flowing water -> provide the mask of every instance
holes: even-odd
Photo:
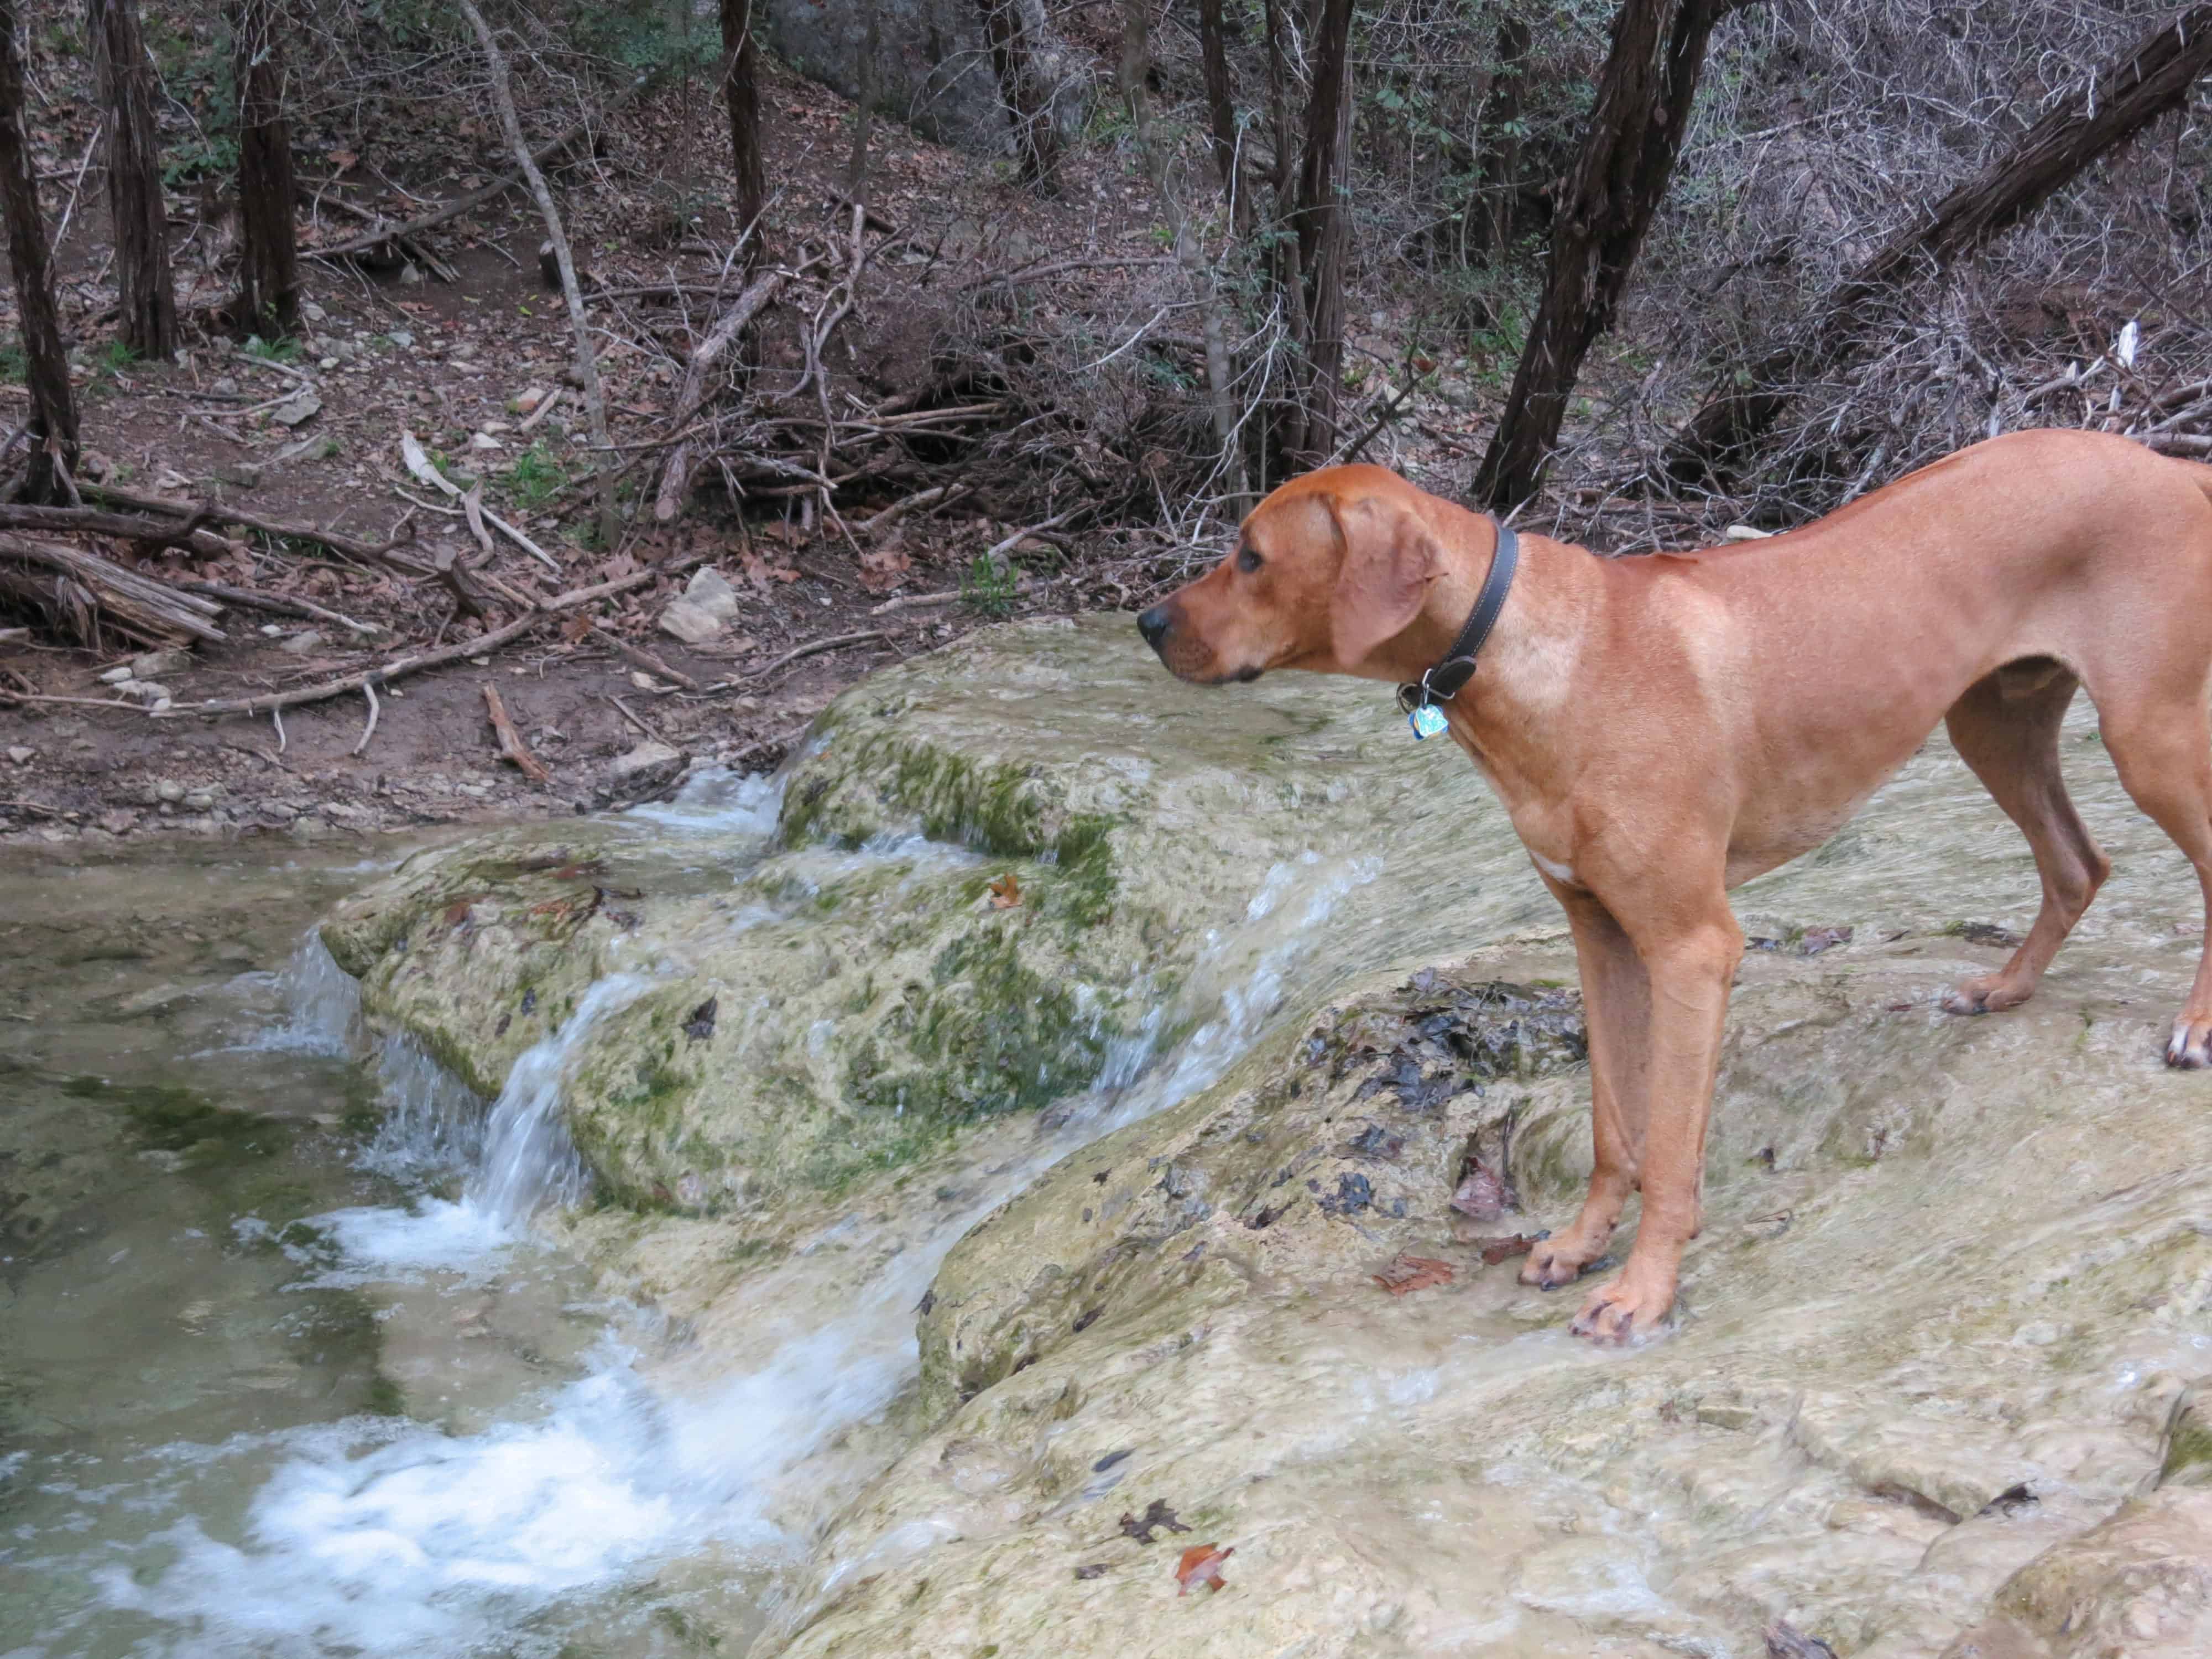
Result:
[[[1557,916],[1493,807],[1473,820],[1401,824],[1370,854],[1286,860],[1258,877],[1240,923],[1214,934],[1178,1006],[1151,1026],[1193,1032],[1166,1053],[1141,1034],[1113,1051],[1091,1090],[1030,1124],[984,1138],[962,1176],[902,1215],[845,1215],[767,1281],[780,1297],[742,1364],[703,1367],[651,1311],[610,1302],[532,1224],[586,1190],[559,1117],[565,1070],[593,1024],[651,984],[653,946],[592,988],[556,1035],[525,1055],[489,1106],[405,1043],[363,1036],[348,981],[302,931],[330,901],[385,866],[237,853],[12,867],[0,1019],[0,1656],[738,1653],[816,1519],[889,1455],[869,1435],[914,1376],[913,1310],[946,1250],[975,1219],[1074,1146],[1209,1083],[1278,1015],[1364,969],[1449,956]],[[1809,923],[1919,915],[1914,830],[1945,819],[1944,845],[1989,845],[1986,866],[1944,867],[1945,904],[1984,903],[1969,920],[2024,923],[2035,890],[2018,842],[1941,745],[1912,763],[1856,827],[1796,872],[1753,886],[1742,908]],[[673,805],[629,814],[656,880],[693,886],[732,881],[768,850],[777,801],[767,781],[705,778]],[[2104,786],[2089,815],[2141,871],[2114,881],[2096,927],[2168,934],[2179,865]],[[872,1250],[883,1264],[860,1296],[828,1298],[807,1267],[832,1251]],[[907,840],[829,858],[915,858]]]

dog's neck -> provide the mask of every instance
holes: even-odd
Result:
[[[1460,739],[1486,755],[1496,746],[1484,734],[1503,726],[1528,735],[1567,702],[1569,684],[1583,637],[1600,605],[1598,560],[1586,550],[1532,534],[1521,537],[1519,568],[1501,612],[1479,656],[1475,672],[1455,698],[1442,706]],[[1363,676],[1413,684],[1449,653],[1479,599],[1494,556],[1487,537],[1468,537],[1481,551],[1446,560],[1431,583],[1416,621],[1360,666]]]

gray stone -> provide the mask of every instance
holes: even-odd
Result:
[[[19,766],[27,766],[34,757],[35,750],[27,746],[12,744],[6,751],[9,760],[14,764]]]
[[[290,399],[270,412],[270,419],[287,428],[296,428],[319,413],[323,405],[318,395],[311,390],[303,390]]]
[[[298,810],[289,804],[279,800],[269,799],[259,803],[254,809],[255,815],[263,819],[277,823],[289,824],[300,816]]]
[[[155,800],[161,803],[175,804],[183,800],[187,793],[183,785],[173,780],[164,779],[157,781],[153,787],[153,794]]]
[[[625,793],[657,786],[672,780],[683,769],[686,758],[683,752],[665,743],[647,740],[614,760],[609,766],[605,781],[616,793]]]
[[[324,307],[313,301],[307,301],[301,304],[301,313],[304,319],[312,324],[321,324],[326,320],[327,314]]]
[[[264,480],[264,470],[259,464],[246,461],[229,460],[219,464],[216,469],[216,477],[221,481],[245,489],[257,489]]]
[[[687,599],[679,599],[665,606],[658,623],[663,631],[689,644],[701,644],[716,638],[724,630],[721,620]]]
[[[324,635],[317,630],[304,630],[287,637],[282,641],[279,648],[290,654],[306,655],[320,647],[324,642]]]
[[[164,676],[184,672],[194,666],[194,659],[189,651],[179,649],[166,649],[144,653],[132,659],[130,667],[131,676],[143,680],[157,679]]]
[[[704,611],[721,623],[733,619],[740,608],[738,592],[717,568],[706,565],[696,572],[687,585],[684,596],[685,601]]]
[[[187,792],[182,798],[181,804],[186,810],[196,812],[207,812],[212,810],[216,803],[216,797],[211,792],[204,789]]]
[[[105,671],[100,674],[99,678],[101,683],[112,686],[118,685],[134,678],[134,666],[126,664]]]

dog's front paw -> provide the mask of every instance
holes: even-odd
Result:
[[[1978,977],[1963,982],[1944,994],[1940,1003],[1944,1011],[1957,1015],[1971,1016],[2004,1011],[2021,1004],[2032,994],[2032,988],[2023,988],[2008,982],[2002,974]]]
[[[1620,1276],[1595,1289],[1570,1328],[1571,1334],[1601,1343],[1628,1344],[1655,1336],[1664,1328],[1675,1303],[1676,1277],[1671,1271],[1641,1266],[1633,1260]]]
[[[2175,1022],[2165,1054],[2166,1065],[2178,1069],[2202,1069],[2212,1064],[2212,1019],[2192,1016],[2187,1010]]]
[[[1548,1291],[1572,1283],[1605,1253],[1607,1237],[1583,1235],[1579,1229],[1570,1229],[1559,1236],[1536,1243],[1519,1271],[1519,1282]]]

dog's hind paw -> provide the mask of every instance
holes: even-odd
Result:
[[[2193,1018],[2185,1013],[2174,1024],[2165,1054],[2166,1064],[2178,1069],[2202,1069],[2212,1065],[2212,1019]]]

